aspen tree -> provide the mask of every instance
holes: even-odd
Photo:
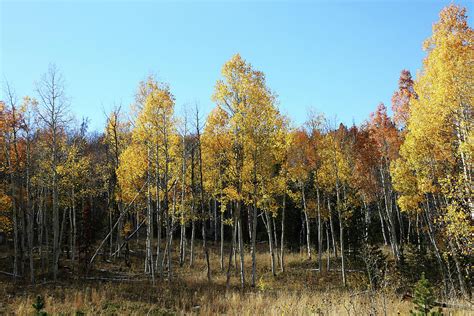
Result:
[[[225,110],[229,118],[229,128],[231,132],[234,169],[231,181],[236,193],[236,215],[239,240],[241,287],[245,285],[244,262],[244,252],[242,230],[242,219],[244,207],[246,201],[252,201],[251,249],[252,257],[252,277],[251,284],[255,287],[256,275],[256,231],[257,225],[258,171],[261,160],[260,156],[268,150],[263,149],[265,137],[274,127],[274,119],[278,117],[278,112],[275,106],[275,96],[266,85],[264,73],[253,69],[251,65],[244,60],[237,54],[223,66],[222,71],[223,80],[219,80],[216,84],[213,99],[221,109]]]
[[[473,217],[474,211],[472,199],[472,145],[472,109],[474,90],[472,61],[474,52],[473,45],[474,32],[467,22],[466,10],[455,5],[450,5],[441,11],[439,21],[433,25],[433,35],[424,42],[424,48],[428,53],[423,62],[423,69],[415,82],[414,89],[418,97],[411,102],[406,136],[400,150],[400,158],[392,166],[395,187],[399,193],[398,203],[403,211],[423,211],[427,218],[428,232],[442,270],[444,265],[434,233],[440,229],[448,239],[448,248],[444,251],[454,259],[461,292],[466,296],[467,290],[459,258],[460,253],[468,251],[463,245],[472,245],[472,227],[469,223]],[[437,214],[441,220],[435,221]]]
[[[50,185],[52,196],[53,243],[52,263],[53,277],[55,281],[58,274],[58,263],[60,255],[60,218],[58,176],[57,167],[60,161],[60,150],[63,139],[63,129],[68,119],[68,102],[65,93],[63,77],[55,65],[50,65],[48,70],[37,84],[36,91],[38,95],[39,107],[38,114],[48,134],[50,141],[50,159],[49,163],[51,184]]]
[[[206,121],[202,138],[202,150],[204,169],[204,186],[209,193],[212,194],[213,198],[219,202],[220,208],[220,265],[222,272],[224,269],[224,235],[225,215],[229,202],[224,193],[225,186],[227,185],[227,179],[232,176],[229,172],[230,162],[232,160],[230,143],[231,137],[228,121],[229,117],[225,111],[220,107],[216,107],[210,113]]]

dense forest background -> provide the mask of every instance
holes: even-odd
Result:
[[[216,275],[223,276],[228,290],[236,279],[242,288],[257,287],[262,276],[258,267],[268,259],[271,275],[276,276],[294,268],[285,259],[297,252],[306,258],[306,266],[320,274],[334,270],[342,287],[350,287],[350,274],[361,272],[368,290],[377,291],[385,286],[387,275],[396,276],[389,282],[401,292],[408,290],[423,275],[438,286],[439,297],[471,298],[474,230],[473,171],[474,32],[467,22],[466,10],[453,4],[443,9],[430,37],[423,43],[427,55],[415,80],[409,70],[401,70],[398,89],[393,93],[390,116],[386,105],[378,104],[369,118],[360,125],[347,126],[316,112],[309,112],[305,125],[297,127],[278,110],[278,95],[267,86],[264,74],[236,53],[223,67],[212,98],[216,108],[204,119],[197,106],[186,106],[183,115],[176,115],[172,88],[151,75],[138,84],[135,101],[128,110],[118,107],[109,112],[103,133],[89,132],[87,120],[79,122],[72,116],[62,73],[52,64],[29,96],[19,97],[7,81],[4,85],[6,99],[0,102],[0,240],[5,250],[0,263],[7,282],[32,283],[66,280],[71,273],[75,278],[95,275],[100,264],[113,263],[125,269],[138,269],[153,285],[181,277],[178,270],[184,266],[193,269],[198,258],[205,263],[203,274],[210,283]]]

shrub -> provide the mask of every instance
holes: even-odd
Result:
[[[415,311],[410,311],[412,315],[422,316],[429,315],[442,315],[441,311],[430,312],[435,305],[435,299],[432,286],[426,278],[424,272],[423,272],[420,279],[416,284],[414,290],[414,297],[413,302],[415,305]]]
[[[35,300],[35,301],[32,305],[32,306],[35,310],[35,315],[39,315],[44,316],[48,314],[44,311],[43,310],[45,306],[45,302],[43,297],[39,295],[38,295]]]

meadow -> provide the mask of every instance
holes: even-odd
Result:
[[[226,290],[226,271],[219,270],[218,246],[210,244],[212,275],[211,283],[207,281],[205,260],[200,247],[198,249],[194,268],[190,269],[188,265],[179,266],[178,257],[174,258],[174,276],[170,281],[166,278],[156,280],[156,284],[152,285],[150,279],[143,272],[143,254],[136,252],[131,258],[131,268],[127,267],[122,259],[118,258],[113,262],[106,260],[98,260],[96,269],[85,275],[79,275],[70,270],[65,262],[63,268],[63,273],[57,282],[44,281],[33,286],[26,283],[14,283],[4,275],[0,277],[0,314],[33,315],[35,311],[32,306],[35,302],[38,295],[42,297],[45,303],[43,311],[50,315],[211,315],[215,314],[238,315],[409,315],[414,308],[412,301],[412,285],[404,284],[401,276],[395,272],[387,272],[382,287],[376,291],[370,291],[367,278],[362,268],[349,263],[347,288],[342,287],[336,260],[331,256],[331,270],[316,271],[316,261],[307,261],[304,251],[300,253],[290,253],[286,255],[287,264],[286,271],[273,276],[271,272],[269,255],[263,249],[267,245],[258,245],[263,248],[257,255],[259,280],[255,288],[247,287],[241,290],[238,271],[233,270],[230,288]],[[472,303],[454,298],[443,298],[442,303],[448,307],[439,307],[447,315],[471,315],[474,311]],[[250,276],[251,262],[246,260],[246,274]],[[323,257],[325,263],[327,258],[325,253]]]

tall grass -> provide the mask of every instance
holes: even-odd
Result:
[[[238,272],[233,270],[230,290],[226,291],[226,277],[225,272],[220,271],[218,249],[215,245],[211,251],[212,282],[207,281],[202,252],[198,249],[194,268],[189,268],[187,264],[180,268],[176,257],[174,261],[175,276],[171,279],[158,279],[154,287],[141,270],[144,263],[138,254],[132,258],[132,268],[128,268],[119,260],[111,263],[100,262],[88,279],[65,275],[57,284],[49,283],[33,286],[25,285],[16,285],[11,282],[0,282],[0,301],[4,301],[4,311],[0,306],[0,314],[32,315],[32,303],[38,294],[45,298],[45,312],[54,315],[72,315],[83,313],[87,315],[147,315],[192,314],[207,315],[216,314],[241,315],[408,315],[413,306],[411,302],[402,300],[400,294],[395,293],[395,288],[389,281],[384,288],[375,293],[369,291],[364,273],[355,269],[348,273],[348,286],[343,289],[336,259],[331,261],[332,270],[319,272],[315,270],[317,262],[305,260],[305,254],[291,253],[286,254],[286,272],[272,276],[270,266],[270,259],[264,248],[257,254],[258,270],[258,282],[255,288],[240,289]],[[464,309],[450,309],[445,311],[454,315],[472,315],[472,311]],[[251,265],[250,256],[247,255],[245,264],[248,281],[250,277]],[[127,276],[131,281],[117,281],[113,275]],[[111,279],[104,282],[103,278]]]

